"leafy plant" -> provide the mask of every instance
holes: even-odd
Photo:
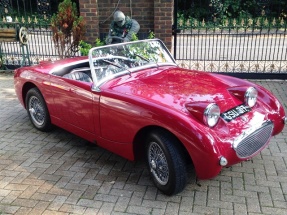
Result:
[[[148,39],[154,39],[155,37],[155,35],[153,31],[149,31]]]
[[[195,1],[178,0],[178,13],[177,17],[179,26],[183,26],[184,22],[191,18],[196,19],[200,21],[205,20],[205,22],[213,22],[214,25],[219,25],[229,19],[248,19],[267,18],[271,20],[274,18],[279,18],[287,19],[287,2],[282,0],[265,1],[247,0],[193,0]]]
[[[106,41],[106,39],[105,38],[102,42],[98,37],[95,41],[95,42],[94,46],[93,45],[82,40],[80,41],[79,46],[80,51],[82,56],[87,56],[89,52],[89,50],[93,47],[97,47],[103,46],[106,45],[104,41]],[[153,31],[149,31],[149,34],[147,39],[154,39],[155,37],[155,35]],[[135,41],[139,40],[137,35],[133,33],[131,41]]]
[[[138,39],[138,38],[137,34],[133,33],[132,36],[131,41],[137,41]]]
[[[98,37],[95,41],[95,46],[97,47],[105,45],[105,42],[100,40]]]
[[[59,4],[58,9],[58,13],[53,15],[51,19],[51,27],[53,34],[53,40],[57,49],[59,57],[62,58],[73,56],[77,52],[79,51],[79,42],[83,39],[85,31],[85,23],[83,17],[79,16],[78,17],[76,4],[69,0],[65,0]]]
[[[89,52],[89,51],[92,47],[92,45],[82,40],[81,40],[79,44],[80,50],[81,55],[83,56],[87,56]]]

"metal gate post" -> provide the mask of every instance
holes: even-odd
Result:
[[[2,47],[2,42],[0,42],[0,69],[2,69],[4,64],[3,60]]]
[[[174,59],[176,59],[176,55],[177,53],[176,54],[177,35],[177,20],[178,4],[178,0],[174,0],[174,22],[173,27],[174,43]]]

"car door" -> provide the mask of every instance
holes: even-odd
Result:
[[[91,89],[92,83],[74,80],[61,77],[51,77],[51,83],[53,98],[57,117],[66,122],[80,129],[82,129],[91,133],[99,132],[98,122],[99,106],[99,95],[92,93]]]

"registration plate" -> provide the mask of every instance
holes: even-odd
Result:
[[[234,119],[250,111],[251,109],[250,107],[243,104],[241,105],[240,105],[223,113],[221,113],[221,117],[226,121],[229,122]]]

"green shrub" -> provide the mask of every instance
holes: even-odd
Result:
[[[95,41],[95,42],[94,46],[91,44],[82,40],[80,41],[79,45],[79,49],[81,53],[81,56],[87,56],[89,52],[89,51],[92,47],[99,47],[105,45],[105,38],[102,42],[98,37]],[[151,31],[150,30],[148,37],[148,39],[152,39],[155,38],[155,34]],[[138,40],[138,36],[135,34],[133,34],[132,37],[131,41],[136,41]]]
[[[51,19],[51,28],[53,33],[52,37],[58,52],[59,57],[62,58],[73,56],[78,50],[79,44],[83,38],[85,33],[85,23],[83,17],[78,16],[77,5],[70,0],[65,0],[59,4],[57,14],[54,14]]]

